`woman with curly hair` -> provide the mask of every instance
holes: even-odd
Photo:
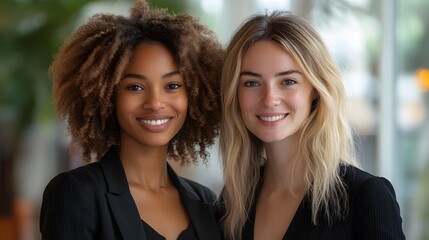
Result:
[[[220,197],[219,217],[226,239],[362,239],[404,239],[400,212],[391,183],[384,178],[374,176],[360,169],[355,158],[352,134],[345,118],[345,91],[340,74],[318,34],[306,20],[287,12],[275,11],[271,13],[252,16],[237,30],[227,48],[222,72],[221,95],[223,110],[220,132],[220,147],[223,164],[225,186]]]
[[[219,229],[213,213],[212,204],[216,197],[214,193],[206,187],[176,175],[167,161],[172,160],[181,164],[196,163],[200,159],[205,162],[209,158],[206,147],[213,143],[218,131],[220,116],[220,74],[223,57],[222,47],[216,39],[215,34],[193,17],[187,14],[171,15],[160,9],[150,9],[146,1],[137,0],[129,17],[107,14],[96,14],[70,36],[61,48],[49,70],[53,78],[54,98],[58,115],[66,119],[72,139],[82,148],[85,160],[92,163],[58,175],[49,183],[44,192],[40,220],[40,229],[43,239],[105,239],[220,239]]]

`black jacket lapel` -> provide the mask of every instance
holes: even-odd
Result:
[[[170,177],[175,185],[178,189],[181,196],[182,201],[185,207],[198,237],[198,239],[211,240],[221,240],[220,233],[216,219],[213,212],[213,208],[212,203],[203,201],[196,191],[184,180],[178,177],[168,164],[168,172]]]
[[[215,218],[211,206],[206,203],[200,203],[193,201],[184,201],[187,206],[187,210],[190,217],[192,223],[195,228],[195,231],[199,239],[215,240],[220,239],[220,232],[216,221],[214,221]]]
[[[111,148],[107,154],[101,159],[101,166],[106,180],[108,192],[106,194],[112,212],[117,223],[124,240],[146,240],[146,238],[141,220],[137,208],[129,190],[127,181],[124,170],[119,158],[116,148]]]

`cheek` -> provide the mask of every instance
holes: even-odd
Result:
[[[118,98],[116,100],[116,106],[115,108],[116,118],[121,129],[122,127],[123,129],[124,123],[126,120],[127,113],[129,112],[128,107],[129,107],[124,99]]]
[[[252,110],[257,102],[258,102],[257,97],[250,94],[240,94],[239,92],[238,96],[238,100],[240,111],[240,115],[244,124],[247,128],[251,127],[251,123],[253,118],[252,119],[253,114]]]
[[[131,111],[131,109],[135,108],[135,105],[139,104],[131,98],[128,97],[128,98],[121,95],[118,95],[116,101],[116,110],[117,114],[124,113]]]
[[[188,100],[187,96],[183,97],[180,97],[176,99],[175,103],[175,107],[179,122],[179,128],[182,128],[186,120],[188,108]]]
[[[173,102],[176,107],[177,110],[181,112],[185,115],[186,115],[188,107],[188,99],[186,95],[181,95],[183,96],[179,96],[175,98],[174,98]]]
[[[302,93],[297,93],[291,96],[290,97],[288,101],[289,101],[292,106],[296,109],[299,109],[303,111],[304,112],[310,112],[313,96],[312,98],[311,94],[300,92]]]
[[[257,99],[256,96],[252,96],[251,94],[241,92],[240,90],[238,93],[238,100],[239,106],[242,111],[245,111],[249,109],[253,106],[256,99]]]
[[[116,112],[117,116],[120,116],[120,113],[124,111],[124,107],[126,107],[126,103],[125,105],[124,100],[120,95],[117,95],[117,96],[115,104]]]

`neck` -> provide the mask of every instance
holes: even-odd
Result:
[[[133,145],[121,143],[119,150],[119,155],[124,168],[127,179],[129,184],[155,190],[165,187],[171,183],[168,177],[166,155],[167,157],[167,146],[163,147],[143,147],[140,145],[137,147]]]
[[[268,143],[264,144],[267,157],[267,164],[264,177],[264,186],[274,191],[293,192],[297,191],[300,192],[307,188],[306,187],[304,176],[305,168],[304,159],[297,159],[297,141],[289,141],[285,140],[285,141],[273,143]]]

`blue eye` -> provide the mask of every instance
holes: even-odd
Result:
[[[254,87],[259,86],[258,82],[254,81],[246,81],[244,84],[244,86],[249,87]]]
[[[176,83],[172,83],[167,85],[167,89],[174,90],[174,89],[178,89],[183,85]]]
[[[287,85],[292,85],[296,84],[296,81],[290,79],[286,79],[282,81],[282,84]]]

